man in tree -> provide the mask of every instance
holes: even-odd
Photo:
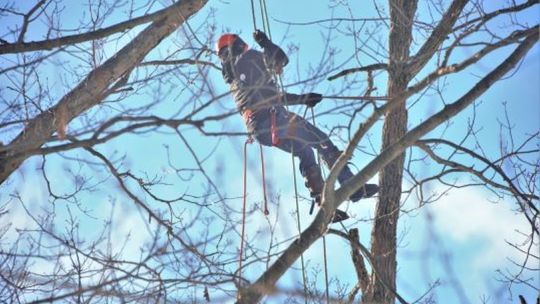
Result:
[[[222,72],[224,80],[229,84],[238,109],[245,121],[248,131],[257,141],[266,146],[275,146],[298,157],[300,161],[299,167],[311,196],[315,201],[319,200],[324,184],[320,169],[316,162],[314,153],[312,149],[317,149],[327,166],[331,168],[341,153],[326,134],[301,117],[286,110],[284,104],[292,105],[303,104],[309,107],[313,107],[322,100],[322,95],[317,93],[300,94],[280,93],[272,74],[279,75],[288,63],[288,58],[282,49],[270,41],[264,33],[258,30],[253,33],[255,41],[263,48],[263,53],[248,48],[247,44],[236,34],[223,34],[215,46],[222,64]],[[351,201],[355,202],[362,198],[372,197],[378,190],[378,186],[374,184],[367,184],[350,197]],[[339,183],[343,183],[354,175],[346,165],[338,176]],[[332,221],[337,222],[347,219],[349,215],[338,209]]]

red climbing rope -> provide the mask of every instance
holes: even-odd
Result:
[[[271,118],[271,137],[272,145],[276,146],[279,145],[280,141],[279,134],[278,135],[277,118],[276,110],[275,108],[271,108],[270,112]]]
[[[242,267],[243,255],[244,243],[245,229],[246,213],[247,191],[247,145],[252,143],[254,141],[250,136],[246,141],[244,145],[244,156],[243,163],[244,161],[243,176],[243,198],[242,215],[241,238],[239,257],[239,265],[238,276],[240,279],[242,272]]]
[[[238,276],[241,277],[243,256],[245,239],[245,228],[246,216],[247,194],[247,158],[248,160],[247,152],[247,148],[248,144],[253,144],[254,140],[250,135],[245,142],[244,147],[244,154],[243,161],[244,165],[243,172],[243,194],[242,217],[241,236],[241,240],[239,258],[239,272]],[[266,187],[266,182],[264,160],[263,149],[261,144],[259,143],[260,151],[262,178],[263,193],[264,199],[263,211],[265,215],[269,215]]]

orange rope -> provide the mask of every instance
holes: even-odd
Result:
[[[244,252],[245,234],[246,211],[247,199],[247,145],[253,143],[254,141],[252,137],[248,137],[244,145],[244,153],[243,162],[244,166],[243,171],[243,197],[242,216],[241,239],[239,258],[239,272],[238,276],[241,277],[242,269],[242,264]],[[263,211],[265,215],[269,214],[267,198],[266,186],[265,169],[264,162],[263,149],[261,144],[259,144],[260,148],[261,165],[262,173],[262,178],[264,201],[264,207]]]
[[[247,189],[247,145],[253,142],[253,140],[250,136],[246,141],[244,145],[244,156],[243,163],[244,161],[243,180],[243,196],[242,217],[241,236],[241,240],[239,258],[239,266],[238,275],[240,279],[242,272],[243,251],[244,247],[245,227],[246,215]]]
[[[280,144],[280,140],[278,132],[277,119],[276,109],[275,108],[271,108],[270,112],[271,126],[271,141],[273,146],[277,146]]]

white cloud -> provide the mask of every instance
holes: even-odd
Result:
[[[429,208],[434,216],[434,222],[437,229],[441,234],[460,244],[475,244],[478,248],[476,256],[472,262],[475,267],[487,270],[493,270],[507,263],[507,257],[521,258],[519,253],[505,242],[519,243],[524,241],[524,236],[517,231],[525,232],[530,230],[529,225],[524,216],[513,211],[511,202],[504,202],[494,203],[489,200],[489,194],[477,188],[465,188],[461,189],[453,189],[438,202]]]
[[[36,228],[36,225],[26,212],[22,204],[24,203],[28,210],[41,210],[42,206],[48,203],[45,187],[36,176],[30,174],[20,181],[18,176],[13,184],[13,188],[7,188],[5,192],[20,196],[20,201],[18,198],[5,196],[6,201],[0,201],[0,205],[9,202],[6,206],[8,212],[2,220],[5,223],[9,223],[10,227],[5,235],[6,241],[11,242],[15,241],[18,238],[19,234],[16,230],[22,230]]]

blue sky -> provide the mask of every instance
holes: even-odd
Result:
[[[514,212],[515,206],[511,200],[500,200],[495,204],[493,195],[479,188],[466,188],[449,192],[440,202],[402,214],[399,229],[400,248],[398,255],[398,291],[408,300],[413,301],[422,295],[435,282],[440,282],[434,293],[438,303],[481,303],[484,298],[489,303],[506,303],[509,296],[507,288],[496,280],[496,270],[513,267],[507,257],[518,257],[504,240],[519,242],[522,236],[516,230],[527,230],[524,218]],[[346,6],[343,1],[267,1],[273,40],[289,51],[291,61],[284,74],[285,85],[311,78],[314,68],[320,65],[332,72],[347,68],[370,64],[385,58],[372,58],[361,52],[351,58],[355,41],[342,32],[352,27],[362,37],[368,34],[369,24],[342,22],[334,28],[328,28],[332,23],[288,26],[287,22],[307,22],[335,17],[350,18],[377,17],[371,4],[357,1]],[[518,72],[497,83],[479,99],[476,122],[481,129],[479,136],[489,156],[497,157],[499,149],[499,121],[504,119],[502,102],[508,103],[508,113],[515,127],[514,134],[518,139],[540,130],[540,65],[540,49],[537,44],[522,63]],[[173,185],[162,187],[161,194],[171,197],[187,191],[202,195],[207,190],[206,179],[197,174],[187,183],[181,183],[167,165],[164,145],[168,145],[173,162],[179,167],[194,168],[194,163],[189,151],[177,138],[171,139],[170,131],[163,132],[144,135],[129,135],[99,147],[100,151],[112,156],[126,154],[126,164],[135,172],[163,174]],[[242,153],[243,137],[221,138],[203,136],[196,130],[181,128],[201,160],[213,149],[217,151],[202,164],[209,173],[224,172],[216,180],[222,192],[231,198],[228,208],[240,211]],[[87,205],[97,217],[113,214],[113,231],[115,240],[121,240],[130,233],[129,247],[137,248],[151,236],[145,216],[108,180],[107,191],[84,194],[82,201],[93,201]],[[265,152],[270,195],[281,196],[281,205],[271,205],[270,222],[277,221],[275,241],[287,240],[297,234],[294,216],[291,158],[286,154],[266,147]],[[211,1],[201,12],[189,21],[192,28],[197,29],[208,21],[217,23],[216,35],[228,31],[238,33],[255,49],[251,35],[253,25],[249,1]],[[13,228],[28,225],[29,220],[10,195],[19,192],[32,207],[45,206],[49,209],[47,191],[38,171],[39,158],[28,160],[0,194],[0,203],[9,202],[13,207],[12,218]],[[491,55],[478,65],[448,79],[444,93],[445,101],[450,102],[471,87],[481,74],[493,68],[509,50],[505,49]],[[346,243],[331,234],[327,238],[330,260],[330,274],[350,287],[356,283]],[[369,246],[370,228],[375,205],[375,199],[369,199],[357,204],[343,204],[355,218],[345,223],[349,228],[359,227],[363,245]],[[444,105],[437,95],[425,95],[409,114],[409,126],[413,127]],[[314,91],[332,95],[344,85],[344,79],[332,82],[324,80],[328,75],[328,71],[307,84],[287,87],[291,93]],[[152,113],[169,118],[172,109],[178,110],[186,96],[179,87],[176,76],[171,76],[167,85],[174,92],[163,97],[163,104]],[[269,222],[259,213],[254,213],[248,221],[248,235],[261,249],[269,245]],[[257,160],[259,148],[254,144],[250,148],[249,203],[259,203],[262,196]],[[356,153],[353,162],[359,168],[373,157],[363,151],[376,153],[379,148],[381,123],[361,142],[362,152]],[[62,96],[66,91],[60,84],[62,79],[73,82],[75,77],[52,63],[42,69],[50,78],[55,95]],[[162,58],[175,51],[186,35],[179,30],[152,52],[147,59]],[[464,136],[466,124],[474,112],[469,108],[456,118],[443,134],[456,141]],[[51,174],[56,180],[62,178],[67,169],[76,170],[77,164],[53,155],[48,157]],[[241,118],[234,116],[222,122],[209,125],[209,131],[244,131]],[[301,289],[301,275],[297,268],[288,272],[278,284],[285,289]],[[320,240],[305,255],[311,270],[322,267],[321,244]],[[200,117],[234,109],[232,97],[227,96],[205,111]],[[154,99],[153,87],[147,87],[141,93],[126,100],[125,105],[144,103]],[[71,5],[65,9],[64,27],[68,28],[80,18],[81,7]],[[317,119],[318,126],[326,130],[343,123],[344,117],[327,115]],[[210,81],[217,94],[229,91],[217,71],[210,70]],[[536,295],[530,288],[514,285],[511,290],[515,299],[517,293],[532,299]],[[83,231],[89,235],[100,222],[81,216]],[[301,201],[301,226],[306,227],[312,219],[307,213],[308,203]],[[223,227],[219,219],[215,225],[195,227],[191,234],[210,228],[210,233],[219,233]],[[385,95],[385,75],[377,75],[375,95]],[[265,265],[257,264],[246,270],[248,279],[256,279]],[[536,23],[540,14],[537,6],[529,15],[520,15],[521,21]],[[386,48],[385,27],[374,33],[380,37],[382,45],[370,44],[364,48]],[[364,88],[364,75],[356,75],[359,81],[354,90],[344,91],[344,95],[353,95]],[[106,179],[106,173],[86,169],[82,173],[96,180]],[[57,203],[59,224],[66,215],[69,204]],[[344,103],[331,101],[317,106],[317,113]],[[116,44],[105,45],[105,54],[110,57],[120,46]],[[334,133],[333,138],[342,149],[345,144],[338,138],[346,138],[348,133]],[[115,111],[108,108],[89,113],[105,116],[113,115]],[[405,210],[414,209],[419,203],[412,198],[403,205]],[[338,51],[333,61],[325,61],[330,46]],[[59,191],[68,192],[73,185],[57,183],[54,187]],[[123,44],[144,27],[139,27],[121,39]],[[87,153],[77,150],[65,154],[71,156],[88,157]],[[445,192],[444,187],[432,185],[430,191]],[[498,29],[503,33],[508,20],[501,20]],[[39,26],[29,36],[39,40]],[[428,137],[441,136],[442,128],[432,132]],[[188,220],[196,210],[188,208],[185,215]],[[420,168],[426,175],[433,171],[433,167]],[[78,64],[75,58],[62,58],[73,65]],[[299,180],[300,193],[305,197],[307,193]],[[455,176],[462,182],[468,181],[468,176]],[[422,43],[422,37],[415,36],[416,46]],[[75,121],[69,126],[74,130],[81,121]],[[418,14],[422,18],[429,14],[421,9]],[[291,108],[303,115],[303,107]],[[329,33],[333,37],[327,45],[325,38]],[[130,251],[127,258],[136,258],[134,251]],[[317,283],[323,289],[322,273]],[[533,276],[534,284],[539,285],[540,278]],[[357,118],[354,125],[361,122],[365,115]],[[268,301],[278,303],[283,299],[276,298]],[[222,211],[224,207],[216,205],[214,210]],[[237,242],[238,238],[232,233],[230,239]],[[453,272],[460,284],[453,283]],[[120,21],[111,17],[110,24]],[[181,173],[183,178],[191,173]],[[456,58],[468,55],[461,53]]]

